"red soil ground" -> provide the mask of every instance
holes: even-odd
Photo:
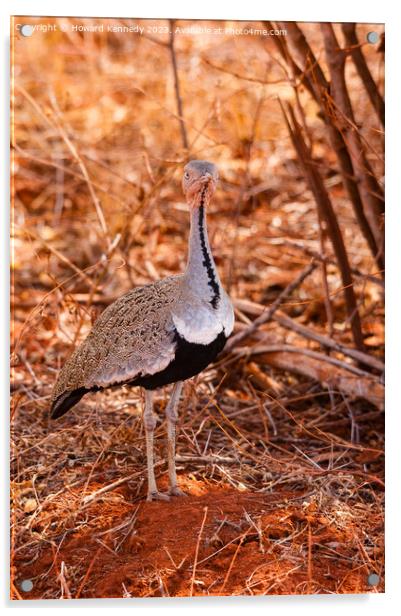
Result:
[[[52,511],[43,511],[36,523],[38,534],[49,517],[70,515],[71,525],[60,542],[48,543],[30,559],[29,544],[14,557],[14,585],[17,598],[29,599],[65,597],[82,598],[210,595],[335,593],[377,592],[381,587],[369,587],[367,580],[369,572],[359,559],[354,536],[359,533],[354,521],[333,516],[310,494],[278,492],[274,494],[243,492],[230,488],[213,488],[189,476],[180,478],[180,486],[187,491],[188,497],[175,497],[169,502],[130,502],[130,487],[127,483],[77,511],[75,505],[82,495],[71,490],[51,505]],[[21,582],[27,579],[33,580],[32,592],[21,592]],[[160,487],[165,488],[166,477],[159,478]],[[91,485],[91,492],[103,486]]]

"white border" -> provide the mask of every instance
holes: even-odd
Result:
[[[8,238],[9,192],[8,135],[9,16],[13,14],[28,15],[163,17],[218,19],[260,19],[310,21],[351,21],[377,23],[386,22],[386,112],[387,134],[386,142],[387,250],[387,292],[386,321],[387,325],[386,448],[386,490],[387,502],[386,525],[386,595],[368,595],[236,598],[116,600],[83,600],[67,602],[8,602],[8,542],[3,541],[8,535],[8,515],[6,507],[2,507],[1,523],[2,593],[3,607],[15,613],[48,609],[74,609],[78,614],[85,609],[85,613],[100,609],[134,609],[138,613],[160,611],[171,613],[185,609],[194,611],[207,610],[213,613],[226,608],[234,615],[245,609],[250,609],[256,614],[272,610],[276,613],[296,612],[297,616],[326,613],[338,615],[339,610],[344,615],[363,611],[364,616],[377,615],[377,610],[390,608],[390,602],[395,606],[401,595],[399,578],[400,518],[399,480],[400,474],[400,421],[401,413],[398,405],[401,362],[400,310],[401,300],[399,289],[401,285],[400,171],[401,130],[400,113],[400,37],[401,24],[399,3],[389,0],[381,0],[373,3],[366,0],[336,0],[331,3],[291,0],[282,0],[270,7],[266,1],[247,0],[243,2],[207,0],[166,1],[148,0],[145,4],[120,0],[104,3],[76,0],[60,0],[56,3],[50,0],[21,0],[15,2],[4,0],[0,7],[2,101],[4,136],[2,141],[3,163],[0,167],[0,183],[4,196],[0,225],[0,274],[2,339],[6,341],[0,359],[3,399],[4,421],[2,433],[4,454],[2,495],[7,494],[8,476],[8,362],[6,353],[8,324]]]

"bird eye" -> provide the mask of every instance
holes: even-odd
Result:
[[[184,173],[184,177],[185,179],[189,179],[190,175],[188,171]]]

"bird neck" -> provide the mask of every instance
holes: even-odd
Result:
[[[219,278],[211,251],[207,233],[206,214],[207,198],[205,190],[200,196],[200,203],[191,207],[191,221],[189,241],[189,249],[187,265],[185,273],[186,282],[190,289],[198,295],[210,302],[213,308],[217,308],[221,293],[221,287]]]

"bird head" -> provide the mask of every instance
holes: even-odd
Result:
[[[199,206],[203,199],[209,200],[216,188],[219,177],[217,167],[212,163],[205,161],[195,160],[190,162],[185,166],[182,184],[184,194],[189,204],[194,207]]]

